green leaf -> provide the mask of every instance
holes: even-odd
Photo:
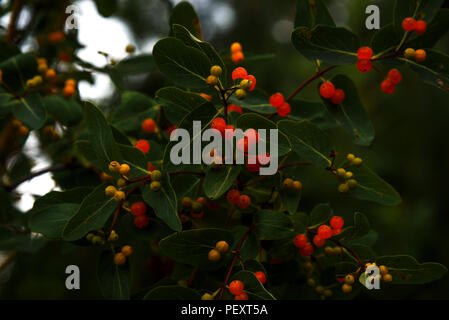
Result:
[[[175,6],[171,14],[169,22],[171,27],[175,24],[181,25],[185,28],[198,39],[202,40],[202,35],[200,23],[196,12],[192,5],[186,1],[182,1]]]
[[[61,238],[63,229],[67,222],[69,218],[77,212],[79,208],[79,204],[73,203],[61,203],[48,206],[39,210],[35,210],[32,215],[29,222],[29,226],[32,231],[41,233],[45,236],[49,238]]]
[[[336,127],[338,126],[335,120],[321,101],[319,102],[308,101],[299,99],[292,99],[290,102],[292,112],[289,115],[289,119],[301,121],[309,121],[315,125],[319,128],[323,130]]]
[[[265,93],[257,89],[252,92],[250,92],[244,100],[238,100],[234,95],[230,97],[230,102],[248,110],[262,114],[273,114],[277,112],[275,108],[269,103],[269,98]]]
[[[43,98],[42,101],[48,113],[63,124],[68,126],[76,124],[80,122],[83,116],[81,106],[76,102],[72,99],[65,99],[58,95],[51,95]]]
[[[312,29],[312,30],[306,27],[299,27],[294,30],[291,37],[292,42],[294,46],[302,55],[311,60],[319,59],[328,64],[337,65],[352,64],[357,61],[357,57],[356,53],[360,46],[357,36],[345,28],[319,25]]]
[[[357,167],[353,166],[350,170],[354,173],[354,176],[358,183],[356,187],[348,192],[353,197],[359,199],[372,201],[376,202],[380,204],[392,206],[399,204],[401,202],[401,198],[395,189],[367,167],[363,164]]]
[[[40,210],[52,205],[68,203],[73,204],[80,204],[84,199],[86,197],[94,190],[90,187],[78,187],[62,192],[56,191],[52,191],[41,197],[36,200],[30,213],[36,210]]]
[[[428,24],[425,34],[419,35],[415,38],[407,42],[406,46],[412,48],[431,48],[446,34],[449,29],[449,9],[440,9],[433,20]]]
[[[281,212],[274,211],[268,210],[259,210],[255,215],[255,230],[257,234],[259,239],[266,240],[272,240],[289,238],[294,236],[294,230],[292,222],[289,217],[285,214]]]
[[[122,157],[116,144],[110,127],[102,111],[97,106],[87,101],[84,106],[84,115],[89,133],[89,141],[90,141],[99,161],[103,163],[102,169],[106,170],[107,167],[111,161],[121,161]]]
[[[112,197],[107,197],[105,194],[105,184],[101,184],[92,191],[82,202],[78,210],[67,222],[63,230],[62,234],[64,241],[74,241],[80,239],[90,231],[102,228],[114,211],[117,206],[117,204]]]
[[[163,221],[173,230],[177,231],[181,231],[182,227],[180,220],[178,216],[177,207],[177,197],[171,185],[170,180],[168,173],[164,173],[161,180],[161,187],[159,191],[152,191],[148,185],[145,185],[141,188],[144,201],[150,206],[152,207],[157,217],[159,217]]]
[[[120,144],[118,144],[119,149],[123,157],[123,162],[129,165],[131,169],[129,174],[129,178],[139,177],[145,175],[149,174],[148,167],[148,163],[144,154],[138,149],[134,147],[129,146]]]
[[[327,7],[326,3],[322,0],[316,0],[312,2],[309,0],[297,0],[296,5],[295,28],[301,26],[311,28],[318,24],[323,25],[327,25],[335,27],[335,23]]]
[[[119,129],[126,131],[135,131],[140,130],[142,121],[148,118],[155,118],[157,114],[157,110],[154,106],[154,101],[146,95],[136,91],[126,91],[122,93],[120,105],[114,112],[112,116],[112,123]]]
[[[4,83],[13,91],[18,94],[23,93],[25,89],[27,80],[33,78],[37,73],[37,63],[34,54],[30,53],[24,54],[19,54],[12,57],[0,63],[0,70],[2,70],[2,78]]]
[[[123,300],[128,300],[130,296],[131,282],[131,275],[129,262],[121,266],[116,265],[113,260],[114,256],[112,251],[104,251],[100,257],[97,268],[97,277],[100,288],[103,295],[106,299]]]
[[[231,276],[231,281],[235,280],[239,280],[243,282],[244,286],[244,292],[247,293],[250,300],[277,300],[271,293],[267,291],[257,278],[255,277],[253,272],[247,271],[240,271]]]
[[[166,87],[161,89],[156,92],[156,97],[163,107],[164,114],[170,122],[175,125],[179,125],[182,120],[187,114],[191,112],[198,107],[206,102],[206,100],[198,94],[190,92],[185,91],[175,87]]]
[[[300,201],[302,193],[302,191],[298,192],[294,192],[287,190],[283,189],[280,191],[280,195],[282,200],[283,205],[287,211],[291,214],[293,214],[297,211]]]
[[[127,82],[128,77],[149,73],[157,68],[153,56],[149,54],[140,54],[133,56],[129,57],[122,60],[119,63],[109,70],[109,74],[112,80],[116,86],[120,88],[124,88]]]
[[[202,88],[206,87],[205,79],[209,76],[210,72],[211,63],[208,57],[200,50],[187,46],[179,39],[171,37],[167,37],[158,41],[153,48],[153,55],[157,65],[160,70],[165,76],[178,85],[190,88]]]
[[[257,114],[253,113],[245,113],[240,116],[237,120],[237,127],[243,130],[252,129],[258,130],[259,129],[265,129],[267,130],[265,139],[264,140],[260,134],[259,137],[259,143],[266,143],[266,151],[269,152],[272,148],[278,150],[278,156],[284,155],[290,151],[290,145],[289,141],[287,137],[283,132],[279,132],[278,137],[278,141],[277,145],[268,139],[270,134],[269,130],[276,130],[277,128],[276,124],[267,118]]]
[[[200,294],[196,291],[190,288],[180,286],[176,285],[172,285],[168,286],[160,286],[152,289],[144,296],[143,300],[200,300],[201,298]]]
[[[259,253],[259,242],[257,236],[255,232],[250,232],[244,241],[240,249],[240,257],[245,260],[252,259],[256,258]],[[240,240],[248,230],[249,228],[242,225],[236,225],[232,230],[234,237],[234,246],[230,249],[235,250]]]
[[[333,115],[336,120],[352,137],[354,144],[365,146],[369,146],[374,138],[374,129],[361,101],[356,87],[353,81],[349,78],[343,75],[338,75],[333,77],[331,81],[335,86],[337,88],[342,89],[345,93],[345,98],[341,104],[336,105],[327,99],[323,99],[323,101],[327,107],[328,111]]]
[[[342,232],[339,234],[335,236],[335,238],[347,240],[353,240],[358,239],[362,237],[367,234],[370,230],[370,224],[367,218],[364,214],[359,212],[355,212],[354,215],[354,224],[355,225],[344,228]]]
[[[211,249],[213,249],[218,241],[226,241],[231,248],[234,243],[232,232],[221,229],[208,229],[195,229],[173,234],[161,240],[159,244],[163,254],[178,262],[206,269],[215,269],[221,267],[225,261],[224,254],[220,260],[221,261],[213,262],[208,260],[208,254]]]
[[[310,214],[310,228],[314,228],[317,227],[322,224],[326,223],[332,215],[333,211],[329,204],[319,204],[315,206]]]
[[[399,60],[406,62],[413,70],[419,74],[424,81],[439,88],[444,90],[445,92],[449,92],[447,88],[449,87],[449,56],[443,53],[433,50],[427,50],[427,56],[424,62],[420,63],[402,58],[399,58]]]
[[[238,176],[241,171],[242,166],[225,165],[218,168],[214,168],[211,166],[207,167],[205,178],[203,184],[203,189],[207,197],[211,199],[217,199],[221,197],[232,185],[235,180]]]
[[[325,133],[309,122],[306,121],[298,122],[287,120],[280,120],[277,125],[280,131],[287,135],[289,138],[293,151],[305,161],[309,161],[322,168],[327,168],[331,163],[328,157],[332,148],[329,138]]]
[[[448,269],[442,264],[432,262],[420,263],[413,257],[406,255],[399,255],[395,256],[383,256],[376,259],[376,265],[385,265],[388,269],[393,279],[392,284],[425,284],[439,279],[445,275]]]
[[[372,38],[370,46],[375,54],[383,53],[387,53],[395,49],[400,43],[400,39],[395,32],[394,24],[390,23],[381,28],[382,29],[377,30]]]
[[[9,43],[3,39],[1,39],[0,42],[0,62],[1,62],[13,56],[20,54],[20,50],[14,45]]]
[[[46,118],[46,111],[42,103],[41,96],[37,93],[31,93],[22,98],[13,101],[15,102],[12,105],[14,115],[21,121],[31,128],[35,129],[39,129],[44,125]]]

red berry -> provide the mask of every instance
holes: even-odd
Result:
[[[252,172],[258,172],[261,166],[261,165],[257,160],[257,157],[255,156],[249,156],[248,158],[248,162],[246,164],[247,169]],[[249,159],[252,159],[251,163],[250,163]],[[255,159],[256,161],[254,161]],[[253,163],[254,162],[256,163]]]
[[[147,133],[153,133],[155,131],[156,125],[155,121],[153,119],[149,118],[143,121],[141,125],[142,130]]]
[[[237,295],[233,298],[236,300],[247,300],[249,299],[248,295],[244,292],[239,295]]]
[[[238,280],[233,280],[229,285],[229,292],[234,295],[237,296],[243,293],[244,289],[244,285],[242,281]]]
[[[145,154],[149,152],[150,148],[150,145],[148,141],[142,139],[137,141],[136,142],[134,146],[139,149]]]
[[[130,208],[131,212],[132,215],[137,216],[144,215],[146,211],[147,208],[145,203],[143,202],[136,202],[132,204]]]
[[[246,195],[241,195],[239,198],[237,205],[240,209],[244,209],[248,208],[251,203],[251,199]]]
[[[345,92],[341,89],[337,89],[331,99],[331,102],[334,104],[341,104],[345,98]]]
[[[241,152],[246,153],[248,152],[248,139],[245,137],[237,141],[237,147]]]
[[[134,225],[138,228],[142,229],[148,226],[150,220],[148,216],[144,215],[139,215],[134,218]]]
[[[331,228],[327,225],[321,225],[318,229],[318,236],[323,239],[329,239],[333,234],[333,232]]]
[[[313,239],[313,244],[314,242],[315,246],[320,247],[324,246],[326,240],[317,235],[315,235]]]
[[[233,125],[226,125],[225,130],[230,130],[232,131],[230,135],[229,134],[228,132],[228,134],[229,136],[226,136],[226,132],[223,133],[223,134],[225,138],[225,140],[232,140],[234,136],[235,128]]]
[[[248,143],[257,143],[259,140],[259,135],[257,130],[253,129],[249,129],[245,131],[245,138],[249,139],[248,140]]]
[[[204,211],[202,211],[198,213],[192,212],[191,211],[191,216],[194,218],[202,218],[204,215]]]
[[[335,92],[335,88],[333,84],[331,82],[327,81],[323,83],[322,83],[319,90],[320,94],[323,98],[327,99],[331,98],[334,94]]]
[[[391,69],[388,73],[388,79],[395,85],[399,84],[402,80],[402,74],[398,71],[400,70],[395,69]]]
[[[230,104],[229,106],[228,104],[228,112],[236,112],[242,114],[242,109],[241,107],[234,104]]]
[[[264,154],[266,155],[258,155],[257,158],[258,163],[260,163],[262,165],[266,165],[270,163],[271,161],[271,157],[269,153]]]
[[[308,239],[306,235],[304,234],[298,234],[294,239],[293,241],[295,246],[299,248],[306,247],[304,246],[308,243]]]
[[[234,69],[232,73],[232,79],[235,80],[239,78],[244,79],[245,79],[248,74],[245,68],[241,67],[238,67]]]
[[[301,256],[309,256],[313,254],[314,250],[314,248],[312,244],[307,242],[305,246],[300,248],[300,252]]]
[[[253,274],[256,276],[256,277],[261,283],[263,286],[266,282],[266,277],[265,273],[261,271],[258,271]]]
[[[373,54],[373,52],[371,48],[369,47],[362,47],[358,49],[357,55],[358,59],[363,60],[368,60],[372,58]]]
[[[238,190],[234,189],[229,191],[228,190],[227,197],[227,201],[231,204],[237,204],[239,200],[240,196],[240,192]]]
[[[425,33],[427,28],[427,25],[425,21],[423,20],[418,20],[417,22],[416,20],[415,31],[416,33],[420,35]]]
[[[168,134],[171,135],[172,132],[176,129],[177,129],[177,126],[175,125],[171,126],[170,125],[167,129]]]
[[[409,32],[414,30],[416,27],[416,21],[415,19],[411,17],[406,17],[402,22],[402,27],[405,31]]]
[[[336,235],[342,232],[342,229],[333,229],[333,235]]]
[[[344,219],[342,217],[338,216],[333,216],[330,220],[330,225],[335,229],[341,229],[343,227],[344,223]]]
[[[368,60],[364,59],[362,60],[358,60],[356,64],[357,69],[361,72],[365,73],[370,71],[372,68],[372,64],[371,60]]]
[[[148,162],[148,171],[151,172],[155,170],[155,168],[151,162]]]
[[[289,103],[285,102],[279,107],[278,106],[277,112],[279,116],[284,117],[290,114],[291,110],[291,107]]]
[[[226,129],[226,123],[224,119],[222,118],[216,118],[212,121],[211,126],[211,128],[214,129],[218,130],[219,132],[223,134],[225,129]]]
[[[284,98],[282,94],[280,93],[276,93],[272,95],[271,95],[269,99],[269,103],[274,107],[277,108],[281,106],[284,102]]]
[[[254,90],[254,89],[256,85],[256,78],[252,75],[248,75],[244,78],[251,81],[252,81],[251,87],[250,87],[248,91],[250,91]]]
[[[393,94],[396,88],[395,84],[392,81],[388,79],[385,79],[381,84],[381,90],[386,93],[389,94]]]

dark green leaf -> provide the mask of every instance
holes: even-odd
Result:
[[[314,208],[310,214],[310,228],[313,228],[318,226],[327,222],[332,215],[333,211],[329,204],[319,204],[314,207]]]
[[[266,290],[259,280],[255,277],[253,272],[247,271],[240,271],[232,276],[231,280],[239,280],[243,282],[244,286],[244,290],[248,295],[250,300],[276,300],[274,296]]]
[[[128,300],[130,296],[131,282],[131,274],[129,264],[129,262],[121,266],[116,265],[113,260],[114,256],[111,251],[106,251],[101,254],[97,269],[97,277],[100,288],[103,295],[106,299],[123,300]]]
[[[71,125],[76,124],[80,122],[82,118],[82,111],[81,107],[78,103],[71,99],[65,99],[58,95],[51,95],[43,98],[42,101],[48,113],[52,115],[57,120],[61,122],[65,125]]]
[[[287,215],[281,212],[274,211],[268,210],[261,210],[256,213],[255,218],[255,230],[257,234],[259,239],[266,240],[282,239],[292,237],[294,236],[294,230],[292,222]]]
[[[34,129],[39,129],[44,125],[46,118],[46,112],[41,99],[40,95],[37,93],[31,93],[22,98],[18,99],[20,100],[15,100],[12,106],[14,115],[20,120],[28,126]]]
[[[304,26],[309,28],[313,28],[314,26],[319,24],[323,25],[336,26],[334,21],[327,7],[326,3],[322,0],[316,0],[312,2],[309,0],[297,0],[296,5],[295,28],[300,26]]]
[[[112,121],[117,128],[126,131],[131,131],[140,130],[142,121],[148,118],[155,118],[157,114],[157,110],[154,107],[154,101],[146,95],[135,91],[126,91],[122,93],[120,106],[115,110],[112,117]]]
[[[202,35],[200,23],[196,12],[192,5],[186,1],[182,1],[175,6],[171,14],[169,23],[172,28],[174,24],[182,25],[192,34],[199,39],[202,40]]]
[[[359,212],[355,212],[354,215],[354,225],[346,228],[344,228],[342,232],[335,237],[337,238],[347,240],[354,240],[362,237],[367,234],[370,230],[370,224],[367,218],[364,214]]]
[[[211,199],[217,199],[223,195],[232,185],[235,180],[239,174],[242,168],[241,166],[225,165],[219,168],[214,168],[211,166],[208,167],[203,184],[203,189],[207,197]]]

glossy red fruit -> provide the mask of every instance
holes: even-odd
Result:
[[[280,93],[276,93],[272,95],[271,95],[269,99],[270,104],[274,107],[277,108],[281,106],[284,102],[284,98],[282,94]]]
[[[229,285],[229,292],[234,295],[237,296],[243,293],[244,289],[244,285],[242,281],[238,280],[233,280]]]
[[[265,273],[261,271],[258,271],[253,274],[256,276],[256,277],[261,283],[263,286],[266,282],[266,277]]]
[[[365,59],[363,60],[358,60],[356,64],[357,69],[361,72],[365,73],[370,71],[372,68],[372,64],[371,60],[367,60]]]
[[[228,202],[231,204],[237,204],[239,200],[240,196],[240,192],[238,190],[234,189],[233,190],[229,190],[226,197]]]
[[[244,209],[248,208],[251,203],[251,200],[249,196],[245,195],[241,195],[237,204],[237,205],[240,209]]]
[[[138,228],[142,229],[149,225],[150,220],[148,216],[144,215],[139,215],[134,218],[134,225]]]
[[[134,146],[139,149],[145,154],[149,152],[150,148],[150,145],[148,141],[142,139],[137,141],[136,142]]]
[[[245,68],[241,67],[238,67],[234,69],[232,73],[232,79],[235,80],[241,78],[241,79],[245,79],[248,74]]]
[[[323,98],[327,99],[331,98],[334,94],[335,92],[335,88],[333,84],[331,82],[327,81],[323,83],[322,83],[319,90],[320,94]]]
[[[416,26],[416,20],[412,17],[408,17],[404,19],[403,19],[402,23],[402,27],[405,31],[410,32],[414,30],[415,30]]]
[[[148,162],[147,166],[148,164],[148,171],[151,172],[155,170],[155,168],[151,162]]]
[[[381,90],[386,93],[389,94],[393,94],[395,91],[396,87],[394,83],[391,80],[387,79],[381,83]]]
[[[154,120],[150,118],[148,118],[143,121],[141,125],[142,130],[147,133],[154,133],[156,126],[156,124]]]
[[[247,169],[252,172],[258,172],[261,166],[261,165],[257,160],[257,157],[255,156],[249,156],[248,158],[248,162],[246,164]],[[250,164],[249,158],[250,159],[253,159]],[[255,159],[256,161],[254,161]],[[253,163],[254,162],[256,163]]]
[[[427,23],[423,20],[418,20],[417,22],[416,20],[415,31],[416,33],[420,35],[425,33],[427,28]]]
[[[314,248],[312,244],[311,243],[307,243],[304,247],[300,248],[300,255],[303,256],[309,256],[313,254],[314,250]]]
[[[226,123],[224,119],[219,117],[213,120],[211,124],[211,128],[214,129],[218,130],[219,132],[223,134],[226,127]]]
[[[357,55],[358,59],[363,60],[361,59],[366,60],[364,59],[368,60],[372,58],[373,54],[373,52],[371,48],[369,47],[362,47],[358,49]]]
[[[388,73],[388,78],[392,83],[396,85],[400,83],[402,80],[402,75],[399,70],[395,69],[391,69]]]
[[[283,117],[288,116],[291,112],[291,107],[289,103],[285,102],[279,107],[278,106],[277,112],[279,116]]]
[[[230,104],[229,106],[228,104],[228,112],[236,112],[242,114],[242,109],[241,107],[234,104]]]
[[[236,300],[247,300],[249,299],[248,295],[244,292],[239,295],[237,295],[233,298]]]
[[[321,225],[318,229],[318,236],[323,239],[330,239],[328,238],[332,237],[333,233],[332,229],[327,225]]]
[[[137,216],[144,215],[146,211],[147,208],[145,203],[143,202],[136,202],[131,205],[130,210],[132,215]]]
[[[342,232],[342,229],[333,229],[333,235],[336,235]]]
[[[337,89],[331,99],[331,102],[334,104],[340,104],[344,101],[345,97],[345,92],[341,89]]]
[[[315,246],[320,247],[324,246],[324,245],[326,241],[326,240],[317,235],[315,235],[313,239],[313,244],[314,242]]]
[[[341,229],[344,225],[344,219],[342,217],[338,216],[333,216],[330,220],[330,225],[335,229]]]
[[[305,246],[308,242],[308,239],[306,235],[304,234],[299,234],[294,238],[293,242],[296,247],[301,248]]]

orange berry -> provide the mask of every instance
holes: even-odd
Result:
[[[46,71],[45,78],[48,80],[52,80],[56,78],[56,73],[54,69],[49,69]]]
[[[420,62],[420,63],[425,61],[426,57],[426,51],[422,49],[418,49],[417,51],[416,49],[415,57],[415,61]]]
[[[136,216],[140,216],[145,214],[147,208],[145,203],[141,201],[140,202],[136,202],[131,205],[130,210],[132,215]]]
[[[335,88],[334,85],[329,81],[325,81],[327,82],[322,83],[320,87],[319,92],[322,97],[326,99],[331,99],[335,92]]]
[[[126,257],[123,253],[119,252],[120,253],[116,253],[114,257],[114,264],[118,265],[119,266],[124,265],[126,262]]]
[[[227,201],[231,204],[237,204],[239,202],[240,196],[240,192],[238,190],[234,189],[229,191],[228,190],[227,197]]]
[[[229,285],[229,292],[232,294],[237,296],[243,293],[244,289],[244,285],[242,281],[238,280],[233,280]]]
[[[289,103],[288,102],[284,102],[282,105],[277,108],[277,112],[279,116],[284,117],[290,114],[291,112],[291,107]]]
[[[395,84],[392,81],[388,79],[385,79],[381,84],[381,90],[386,93],[389,94],[393,94],[396,88]]]
[[[251,199],[246,195],[241,195],[237,204],[237,205],[240,209],[244,209],[248,208],[251,203]]]
[[[402,74],[398,71],[400,70],[395,69],[391,69],[388,73],[388,78],[392,83],[396,85],[400,83],[402,80]]]
[[[248,76],[247,70],[245,68],[241,67],[236,67],[232,72],[232,79],[235,80],[239,78],[244,79]]]
[[[356,64],[357,69],[361,72],[365,73],[370,71],[372,68],[372,64],[371,60],[368,60],[364,59],[362,60],[358,60]]]
[[[133,250],[131,246],[130,245],[126,245],[122,247],[121,252],[125,257],[126,257],[130,256],[133,252]]]
[[[211,261],[216,262],[220,260],[221,259],[221,255],[219,251],[215,249],[213,249],[209,251],[208,255],[208,259]]]
[[[270,96],[269,101],[269,102],[273,107],[277,108],[281,106],[284,102],[284,96],[280,93],[279,92]]]
[[[205,99],[209,101],[212,101],[213,97],[210,95],[208,95],[204,93],[200,93],[199,95]]]
[[[28,135],[29,131],[29,129],[25,126],[21,125],[19,128],[18,132],[19,136],[24,137]]]
[[[230,47],[230,51],[233,53],[237,52],[242,51],[242,47],[240,43],[239,42],[236,42],[232,43]]]
[[[245,79],[250,80],[252,83],[249,89],[247,90],[250,91],[254,90],[254,89],[256,85],[256,78],[252,75],[247,75]]]
[[[247,300],[249,299],[248,295],[244,292],[239,295],[237,295],[233,298],[236,300]]]
[[[369,47],[362,47],[358,49],[357,56],[360,60],[368,60],[372,58],[373,54],[373,52],[371,48]]]
[[[52,44],[56,44],[61,42],[64,40],[65,36],[65,34],[61,31],[57,31],[49,33],[48,37],[48,41]]]
[[[149,152],[150,148],[150,145],[148,141],[146,140],[141,139],[141,140],[136,141],[136,144],[135,142],[134,147],[138,148],[140,150],[145,154]]]
[[[63,92],[63,96],[66,98],[70,98],[75,95],[76,90],[74,86],[70,86],[68,85],[64,87]]]
[[[141,127],[143,131],[150,134],[155,132],[156,124],[154,120],[150,118],[146,119],[142,122]]]
[[[337,89],[331,99],[331,102],[334,104],[340,104],[344,101],[345,97],[345,92],[341,89]]]
[[[67,86],[71,86],[75,87],[77,83],[75,79],[71,78],[65,80],[65,85]]]
[[[150,219],[148,216],[144,215],[139,215],[134,218],[134,224],[137,228],[142,229],[144,228],[149,225]]]
[[[237,52],[232,53],[231,58],[234,63],[241,63],[244,59],[244,55],[241,51],[237,51]]]
[[[261,283],[263,286],[266,282],[266,277],[265,273],[261,271],[258,271],[253,274],[256,276],[256,277]]]

